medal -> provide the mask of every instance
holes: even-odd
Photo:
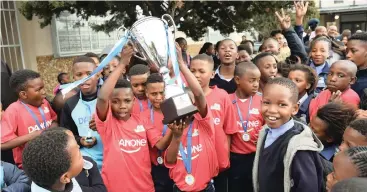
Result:
[[[189,174],[188,173],[185,177],[185,180],[186,184],[191,186],[192,185],[195,183],[195,179],[193,175]]]
[[[242,136],[243,141],[247,142],[250,141],[250,135],[249,134],[245,132]]]
[[[158,164],[162,165],[163,163],[163,159],[160,155],[158,158],[157,156],[157,160]]]

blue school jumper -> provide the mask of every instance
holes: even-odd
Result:
[[[318,70],[314,64],[310,59],[309,66],[312,68],[317,72],[318,78],[317,87],[316,85],[315,93],[319,93],[326,88],[326,86],[327,76],[330,70],[330,67],[327,61],[325,61],[321,70]]]
[[[100,171],[102,167],[103,155],[103,145],[100,136],[97,131],[92,131],[89,127],[89,123],[93,114],[95,113],[97,98],[97,92],[91,96],[80,98],[81,95],[80,92],[75,95],[67,100],[62,111],[61,116],[60,125],[72,131],[75,137],[77,142],[80,146],[80,150],[83,156],[91,157],[97,164]],[[90,148],[83,147],[80,143],[80,138],[84,136],[87,137],[89,134],[96,139],[97,144]]]
[[[301,103],[300,104],[299,109],[296,115],[296,117],[303,121],[304,123],[308,124],[310,122],[309,111],[309,105],[311,101],[315,96],[312,92],[309,96],[308,94],[306,100],[305,100]]]
[[[355,83],[350,87],[358,94],[360,98],[362,98],[363,92],[364,89],[367,88],[367,69],[362,69],[364,70],[358,70],[356,75],[357,79]]]

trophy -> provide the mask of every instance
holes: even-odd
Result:
[[[134,55],[138,58],[147,62],[151,69],[157,71],[162,75],[166,85],[166,91],[165,89],[166,99],[161,104],[161,109],[164,116],[163,124],[168,124],[173,122],[173,121],[182,119],[197,112],[197,108],[193,104],[188,94],[184,92],[184,88],[179,74],[179,68],[177,63],[176,50],[174,40],[174,36],[170,30],[168,25],[168,21],[172,22],[175,34],[176,28],[175,23],[170,15],[166,14],[159,18],[150,16],[144,17],[135,22],[129,31],[130,35],[130,38],[134,48],[143,56],[141,57]],[[169,74],[170,60],[175,73],[175,78],[171,78]],[[165,20],[166,16],[169,20]],[[176,78],[178,82],[174,82]]]

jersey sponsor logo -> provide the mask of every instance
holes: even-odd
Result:
[[[249,127],[257,127],[261,126],[261,124],[259,120],[254,120],[256,121],[249,121],[248,124],[247,123],[247,122],[248,121],[243,121],[243,124],[246,125],[246,123],[249,129]],[[242,124],[241,121],[237,121],[237,125],[242,128]]]
[[[131,154],[131,153],[135,153],[139,151],[140,151],[141,147],[143,147],[147,145],[147,140],[145,139],[120,139],[118,144],[119,144],[121,151]]]
[[[198,129],[194,129],[192,136],[193,137],[199,136],[199,130]]]
[[[39,128],[37,124],[32,126],[29,126],[28,129],[28,133],[31,133],[38,130],[45,129],[51,126],[53,120],[49,120],[47,121],[46,122],[46,127],[44,127],[44,122],[40,122],[40,124],[41,128]]]
[[[133,130],[138,133],[139,132],[144,132],[145,130],[144,126],[143,125],[139,125],[136,127],[137,128]]]
[[[88,124],[88,126],[91,119],[91,117],[89,116],[85,116],[87,117],[79,117],[78,120],[79,125],[86,124]]]
[[[214,123],[215,125],[219,125],[220,123],[220,118],[213,118]]]
[[[250,110],[250,114],[255,114],[256,115],[260,114],[258,109],[257,108],[253,108]]]
[[[203,149],[202,144],[197,144],[199,145],[192,146],[191,149],[192,155],[191,160],[193,160],[199,157],[200,153]],[[179,150],[177,159],[182,160],[182,157],[180,152]],[[184,147],[184,151],[187,157],[187,147]]]
[[[46,105],[44,108],[44,113],[46,114],[50,112],[48,107]]]
[[[209,108],[212,110],[218,110],[219,111],[221,107],[220,108],[220,104],[216,103],[214,104]]]

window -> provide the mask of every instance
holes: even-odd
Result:
[[[334,0],[334,4],[337,4],[344,3],[344,0]]]
[[[101,17],[92,17],[87,21],[84,20],[74,15],[65,12],[58,18],[54,18],[52,24],[54,52],[56,57],[72,56],[79,55],[83,54],[87,52],[93,52],[98,54],[108,45],[115,44],[118,39],[118,34],[117,30],[107,34],[103,32],[97,32],[93,30],[89,25],[93,23],[100,24],[111,17],[99,18]],[[124,33],[120,31],[119,33]]]
[[[20,36],[18,28],[19,28],[18,24],[17,11],[16,5],[14,1],[1,1],[1,9],[0,13],[1,23],[1,43],[0,47],[1,51],[1,60],[5,61],[8,64],[12,71],[16,71],[20,69],[24,69],[25,68],[24,64],[22,48],[20,40]]]

